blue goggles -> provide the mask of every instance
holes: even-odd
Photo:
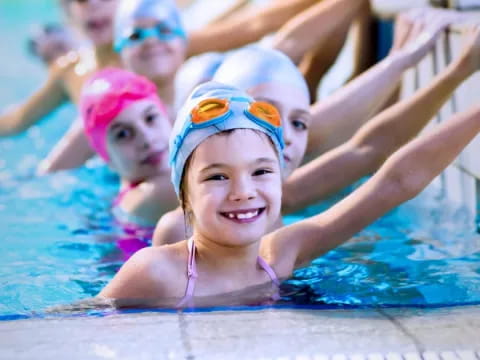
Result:
[[[248,125],[249,121],[264,129],[274,138],[282,151],[284,147],[283,134],[279,112],[274,106],[266,102],[256,101],[243,97],[232,97],[227,99],[221,98],[210,98],[202,101],[191,111],[188,119],[179,134],[174,139],[170,155],[170,163],[173,164],[178,152],[182,146],[184,141],[188,134],[196,130],[214,126],[220,127],[221,124],[226,122],[241,111],[247,119],[243,118],[237,119],[236,126],[231,128],[254,128],[253,124]],[[229,130],[228,124],[224,130]],[[244,123],[243,127],[240,123]]]
[[[120,52],[126,47],[133,46],[137,45],[141,43],[146,39],[153,37],[158,39],[164,42],[168,42],[178,37],[186,40],[187,38],[186,34],[182,27],[178,26],[172,26],[164,22],[162,22],[152,27],[145,28],[135,27],[132,28],[131,31],[124,34],[123,38],[116,42],[114,47],[116,52]]]

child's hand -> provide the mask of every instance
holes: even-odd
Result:
[[[405,26],[409,23],[408,37],[400,44],[396,44],[400,47],[395,51],[405,57],[406,65],[408,67],[415,65],[432,50],[440,34],[451,24],[455,22],[459,19],[458,13],[454,11],[437,10],[429,9],[416,9],[416,11],[407,13],[404,18],[399,21],[404,24],[398,26]]]
[[[463,49],[462,56],[464,60],[464,64],[468,69],[472,73],[480,69],[480,24],[472,24],[464,27],[465,29],[462,34],[465,38],[465,45]]]

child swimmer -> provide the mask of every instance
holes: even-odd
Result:
[[[70,22],[82,32],[92,45],[90,49],[75,50],[59,58],[49,67],[47,81],[34,94],[21,104],[9,108],[0,114],[0,136],[4,136],[17,134],[25,130],[62,105],[67,101],[78,103],[82,87],[87,78],[95,71],[107,66],[114,66],[119,64],[119,58],[112,49],[113,35],[113,16],[118,0],[89,1],[73,0],[60,0],[60,3]]]
[[[114,203],[117,210],[117,215],[137,224],[146,226],[154,224],[159,215],[174,208],[178,204],[169,180],[170,172],[168,161],[168,140],[171,130],[171,125],[165,106],[158,96],[156,87],[152,82],[141,76],[119,68],[107,68],[96,73],[86,84],[82,92],[80,108],[86,135],[92,147],[121,178],[121,190]],[[129,216],[120,216],[125,213]]]
[[[189,239],[167,246],[145,248],[136,253],[120,270],[111,282],[100,293],[98,297],[112,299],[137,299],[138,304],[149,299],[177,298],[176,307],[194,306],[202,298],[209,298],[201,305],[219,305],[213,296],[224,294],[267,283],[277,286],[278,280],[290,277],[294,270],[342,243],[386,212],[417,195],[452,161],[480,130],[480,107],[476,106],[468,112],[461,114],[408,144],[391,156],[374,176],[362,186],[326,212],[265,235],[281,213],[283,145],[278,111],[271,105],[255,101],[244,92],[232,87],[215,83],[207,83],[197,88],[179,113],[170,140],[170,158],[172,169],[172,183],[185,211],[192,220],[194,234]],[[272,293],[265,298],[272,299]]]

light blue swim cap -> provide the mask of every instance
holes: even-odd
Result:
[[[302,74],[292,61],[280,51],[264,48],[257,45],[251,45],[232,52],[225,59],[215,74],[212,80],[234,86],[245,91],[264,83],[278,83],[294,87],[298,89],[309,99],[309,92],[307,84]]]
[[[181,20],[179,10],[174,0],[121,0],[119,4],[115,15],[114,34],[114,43],[116,47],[125,41],[126,37],[130,36],[132,27],[136,19],[143,18],[152,18],[170,25],[171,28],[180,30],[185,35],[185,30]]]
[[[196,148],[209,137],[218,133],[235,129],[250,129],[260,131],[264,133],[270,138],[276,149],[278,154],[281,168],[283,168],[283,140],[281,126],[275,129],[272,129],[258,121],[252,120],[252,117],[247,114],[248,105],[256,101],[244,92],[234,87],[216,82],[208,82],[198,86],[193,90],[186,102],[179,111],[171,134],[169,146],[170,153],[171,177],[177,196],[180,196],[180,185],[183,174],[186,161]],[[203,125],[192,125],[191,118],[191,112],[202,100],[211,99],[226,99],[230,102],[229,106],[230,110],[229,115],[218,117],[222,120],[213,123],[207,122]]]

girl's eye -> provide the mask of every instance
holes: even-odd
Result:
[[[260,169],[256,170],[253,174],[253,176],[259,176],[268,174],[273,173],[273,171],[268,169]]]
[[[227,177],[224,175],[220,174],[216,174],[214,175],[213,175],[207,178],[206,181],[220,181],[227,180]]]
[[[293,120],[292,123],[295,129],[302,131],[307,130],[307,125],[303,122],[299,120]]]
[[[154,123],[157,117],[157,115],[155,114],[149,114],[145,116],[145,123],[151,125]]]
[[[133,132],[132,130],[127,128],[122,128],[124,129],[119,129],[119,130],[115,132],[114,136],[115,140],[120,141],[125,141],[130,139],[133,138]]]

